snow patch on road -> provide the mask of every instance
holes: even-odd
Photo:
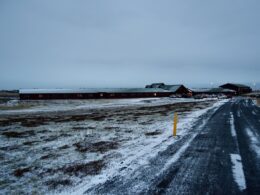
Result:
[[[234,117],[232,113],[230,113],[230,117],[232,117],[230,119],[231,131],[232,136],[236,138],[237,135],[236,134],[234,123]]]
[[[233,176],[238,186],[241,191],[245,189],[246,189],[245,174],[244,176],[243,168],[241,160],[241,156],[238,154],[230,154],[231,160],[233,165],[232,168]]]
[[[232,137],[234,138],[236,149],[238,153],[239,154],[230,154],[231,160],[233,165],[232,167],[233,177],[238,186],[241,191],[245,189],[246,189],[245,176],[244,177],[243,166],[241,160],[240,152],[239,150],[237,136],[235,128],[234,119],[234,117],[232,113],[230,111],[230,124]]]
[[[245,175],[243,169],[243,165],[242,165],[240,153],[237,140],[237,136],[235,127],[234,118],[233,114],[230,111],[230,121],[231,133],[234,139],[236,147],[236,149],[238,152],[238,154],[230,154],[232,165],[233,163],[232,170],[234,179],[238,186],[240,190],[242,190],[246,189]]]
[[[257,137],[259,136],[249,128],[246,128],[246,132],[250,139],[251,143],[251,148],[254,150],[258,157],[260,157],[260,145],[259,141]]]
[[[237,111],[237,115],[240,119],[241,115],[241,114],[239,110]]]

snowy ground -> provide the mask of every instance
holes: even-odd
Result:
[[[98,175],[73,188],[67,190],[67,194],[148,194],[250,194],[260,194],[260,170],[259,157],[257,153],[260,142],[259,136],[260,124],[260,110],[253,103],[250,99],[242,98],[235,98],[229,101],[219,101],[205,109],[198,110],[182,117],[182,121],[179,125],[181,135],[174,139],[171,135],[156,145],[146,149],[146,153],[130,160],[126,167],[117,168],[121,166],[110,166],[110,169],[105,169]],[[187,122],[193,125],[182,128],[182,124]],[[189,121],[188,115],[198,115]],[[138,153],[138,149],[133,156]]]
[[[163,98],[147,99],[104,100],[66,101],[27,101],[21,102],[14,100],[0,106],[0,193],[6,194],[13,193],[71,193],[80,193],[119,174],[124,174],[146,164],[148,160],[177,140],[181,138],[197,119],[201,115],[213,107],[218,107],[222,102],[215,99],[202,100]],[[179,113],[178,138],[172,138],[172,125],[174,112]]]
[[[96,99],[90,100],[44,100],[36,101],[38,100],[29,101],[31,100],[25,101],[20,101],[16,99],[9,101],[5,103],[0,103],[0,115],[2,114],[6,115],[7,114],[22,114],[31,113],[52,112],[78,110],[94,109],[105,108],[119,107],[138,106],[142,105],[149,106],[164,105],[181,102],[199,102],[209,100],[214,100],[214,98],[203,99],[197,100],[199,99],[187,98],[135,98],[131,99],[106,99],[94,100]]]

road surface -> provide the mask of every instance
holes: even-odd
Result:
[[[198,119],[196,123],[184,137],[174,138],[178,140],[149,161],[150,162],[125,176],[117,176],[110,179],[104,183],[87,190],[84,194],[260,194],[260,108],[255,105],[252,100],[237,98],[229,101],[217,109],[212,109]]]

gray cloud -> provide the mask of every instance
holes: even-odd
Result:
[[[184,83],[189,85],[214,82],[219,83],[228,81],[241,82],[259,82],[260,64],[260,24],[259,1],[255,0],[245,1],[240,0],[200,1],[174,1],[170,0],[158,1],[144,0],[124,1],[120,0],[78,1],[51,0],[15,1],[1,0],[0,5],[0,23],[1,27],[0,36],[0,88],[61,87],[124,87],[143,86],[149,82],[164,81],[170,83]]]

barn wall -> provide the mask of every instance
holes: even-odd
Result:
[[[174,93],[179,94],[186,94],[190,93],[190,92],[186,87],[182,86]]]
[[[173,93],[169,92],[158,92],[154,93],[148,92],[150,93],[144,92],[138,92],[134,93],[63,93],[59,93],[39,94],[19,94],[21,100],[49,100],[54,99],[52,100],[59,99],[111,99],[130,98],[142,98],[161,97],[168,97]]]

